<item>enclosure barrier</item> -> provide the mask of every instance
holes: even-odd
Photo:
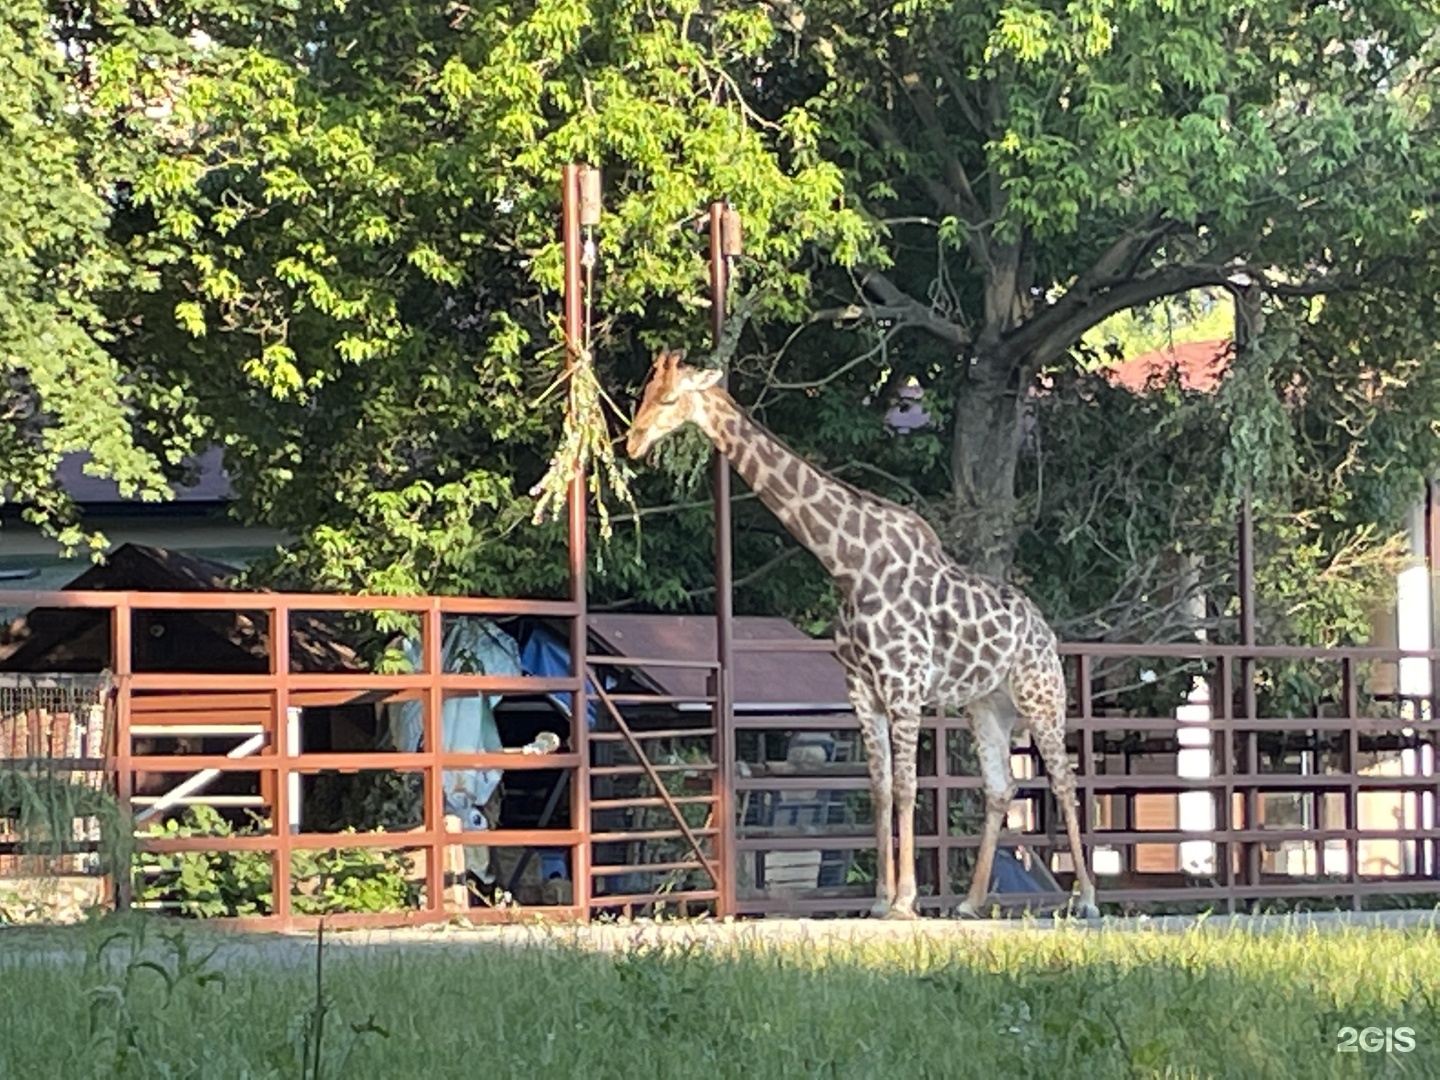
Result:
[[[538,850],[566,851],[570,901],[544,906],[545,917],[560,920],[586,919],[595,911],[630,913],[663,905],[688,911],[713,910],[721,878],[712,838],[718,836],[714,725],[668,731],[632,730],[621,709],[679,699],[607,690],[599,671],[607,667],[688,666],[711,672],[716,664],[571,654],[570,673],[559,678],[445,671],[441,651],[447,620],[465,616],[522,616],[577,623],[582,609],[574,602],[469,598],[75,591],[10,596],[38,612],[87,610],[108,621],[113,745],[101,761],[50,760],[50,769],[107,765],[122,811],[152,825],[184,806],[265,810],[266,830],[247,834],[194,835],[136,832],[141,856],[254,852],[269,854],[272,884],[267,907],[242,920],[282,928],[373,926],[461,920],[487,922],[534,916],[510,906],[455,904],[464,891],[453,853],[467,847],[526,849],[516,879]],[[313,913],[296,912],[295,856],[339,851],[411,852],[424,869],[421,903],[407,910]],[[564,695],[570,700],[568,744],[552,752],[455,753],[442,750],[441,719],[446,698],[479,694]],[[300,777],[324,773],[355,774],[371,770],[420,775],[422,822],[408,832],[302,832],[299,826]],[[562,827],[473,829],[447,815],[442,779],[447,770],[560,770],[542,820],[547,820],[566,793],[571,817]],[[388,675],[367,670],[296,670],[296,651],[315,652],[315,617],[383,614],[414,619],[421,661],[413,671]],[[176,670],[136,662],[136,620],[165,612],[233,616],[259,669],[243,672]],[[420,700],[424,727],[418,751],[357,750],[313,752],[301,748],[294,710]],[[591,865],[591,852],[606,844],[632,845],[681,842],[687,854],[661,863]],[[653,763],[642,747],[673,739],[708,743],[702,760],[679,766]],[[172,743],[186,736],[234,742],[225,753],[140,752],[136,739]],[[626,821],[595,829],[591,815],[639,807],[674,813],[675,821],[649,819],[640,831]],[[595,883],[634,874],[669,876],[663,887],[622,895]],[[627,746],[633,759],[591,768],[592,742]],[[592,801],[592,783],[639,780],[639,794]],[[136,776],[188,777],[160,795],[136,794]],[[663,778],[672,773],[703,777],[705,789],[672,796]],[[259,790],[237,795],[210,791],[238,774],[257,776]],[[606,722],[589,731],[587,688],[597,693]],[[132,881],[122,876],[114,883],[119,906],[133,904]],[[699,807],[706,818],[692,828],[681,807]],[[675,875],[705,874],[703,887]],[[36,763],[11,759],[0,767],[25,767]]]
[[[767,731],[854,733],[854,714],[760,715],[716,708],[725,674],[719,662],[575,652],[563,677],[472,674],[444,670],[441,650],[447,619],[514,616],[577,623],[580,609],[573,601],[78,591],[14,597],[35,608],[92,611],[108,621],[109,657],[100,681],[111,687],[113,742],[103,760],[91,749],[49,762],[57,770],[108,769],[123,809],[150,823],[183,805],[264,808],[269,828],[248,835],[140,835],[140,848],[151,857],[196,852],[265,852],[276,888],[258,922],[291,929],[312,926],[323,916],[297,907],[294,858],[334,850],[410,851],[423,866],[423,900],[408,909],[324,914],[333,926],[390,925],[460,919],[485,923],[535,915],[561,920],[673,910],[683,914],[844,914],[865,911],[874,892],[862,865],[874,842],[863,812],[869,781],[859,758],[808,772],[752,769],[739,744]],[[1440,650],[1193,645],[1065,644],[1073,757],[1085,835],[1104,905],[1234,909],[1254,902],[1307,901],[1359,907],[1378,898],[1440,893],[1440,775],[1436,772],[1435,682]],[[964,897],[966,857],[979,843],[964,810],[981,785],[961,759],[963,718],[927,718],[917,845],[921,855],[922,910],[946,914]],[[445,753],[440,721],[446,698],[477,693],[569,696],[571,721],[565,745],[547,753]],[[421,776],[421,821],[408,832],[301,832],[297,812],[301,776],[396,770]],[[526,849],[516,877],[541,849],[566,851],[571,889],[565,901],[527,908],[455,905],[454,851],[467,847]],[[227,672],[136,668],[136,639],[161,612],[225,613],[246,626],[255,671]],[[557,771],[541,827],[477,830],[447,822],[442,784],[447,770]],[[417,752],[312,750],[300,746],[292,709],[409,700],[423,706],[423,735]],[[413,618],[421,661],[414,671],[314,670],[314,617],[382,613]],[[1016,753],[1020,824],[1004,841],[1043,854],[1058,848],[1047,780],[1029,748]],[[746,824],[750,800],[798,789],[849,800],[848,822],[798,826]],[[849,853],[845,880],[784,892],[739,869],[798,853]],[[1277,712],[1276,688],[1300,664],[1328,689],[1310,716]],[[1181,681],[1192,687],[1183,708],[1155,717],[1133,707],[1133,694],[1145,682]],[[708,692],[691,698],[655,693],[636,673],[669,667],[705,672]],[[224,753],[150,752],[142,742],[197,733],[233,743]],[[834,651],[832,641],[736,640],[732,652]],[[135,791],[137,776],[184,776],[160,795]],[[259,792],[226,794],[224,779],[245,772],[259,777]],[[1062,832],[1054,869],[1067,873]],[[1034,897],[997,896],[997,904],[1023,904]],[[118,902],[131,903],[128,880],[120,880]],[[677,705],[703,706],[677,722]],[[549,826],[564,801],[569,817]]]
[[[1361,907],[1368,898],[1440,893],[1440,828],[1437,823],[1435,672],[1440,669],[1440,649],[1426,652],[1357,647],[1335,649],[1195,644],[1151,645],[1066,643],[1061,646],[1070,686],[1069,744],[1081,808],[1083,838],[1097,873],[1100,903],[1142,909],[1156,905],[1234,911],[1245,903],[1312,900]],[[920,854],[921,910],[948,913],[963,900],[969,874],[956,875],[957,856],[979,848],[978,825],[961,836],[951,826],[952,813],[967,794],[978,803],[982,781],[971,771],[958,775],[946,766],[954,738],[968,729],[966,720],[932,715],[923,721],[920,788],[916,846]],[[1095,707],[1109,668],[1141,661],[1196,681],[1191,703],[1168,716],[1129,715]],[[1335,696],[1312,716],[1261,715],[1256,684],[1275,663],[1334,667]],[[872,828],[854,824],[831,829],[779,830],[741,828],[735,845],[741,859],[760,859],[775,852],[874,852]],[[1031,821],[1001,840],[1044,852],[1059,846],[1062,864],[1070,858],[1036,753],[1019,745],[1016,756],[1017,798]],[[868,909],[874,885],[863,880],[821,895],[775,895],[758,888],[738,899],[737,913],[759,915],[858,914]],[[735,796],[800,789],[866,794],[869,782],[863,768],[852,765],[847,775],[738,776]],[[808,730],[846,733],[859,731],[853,713],[806,716],[737,716],[736,731]],[[1208,827],[1137,827],[1135,806],[1148,800],[1152,809],[1200,799],[1211,817]],[[1139,853],[1203,847],[1199,872],[1143,872]],[[833,651],[833,642],[735,641],[736,651]],[[1361,677],[1403,667],[1420,692],[1402,693],[1405,679],[1378,674],[1390,688],[1361,705]],[[1287,798],[1301,821],[1266,821],[1266,803]],[[1384,848],[1369,864],[1393,862],[1392,873],[1365,872],[1363,855]],[[1036,896],[999,894],[992,904],[1023,907]],[[1122,872],[1107,873],[1095,850],[1116,857]],[[1361,820],[1370,817],[1392,812],[1399,819],[1388,828]],[[1277,867],[1276,855],[1285,855],[1302,868]],[[1125,761],[1123,773],[1110,771],[1117,757]],[[1272,761],[1298,772],[1264,767]]]

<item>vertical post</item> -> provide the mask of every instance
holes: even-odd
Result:
[[[717,911],[720,916],[734,915],[737,906],[734,789],[735,785],[733,703],[733,578],[730,463],[717,449],[713,457],[713,492],[715,529],[716,631],[718,667],[714,703],[717,757],[715,798],[718,829],[716,863],[719,869]],[[719,200],[709,207],[710,278],[713,346],[719,349],[726,327],[730,275],[730,258],[740,253],[740,221],[738,213]],[[728,375],[720,385],[728,384]]]
[[[1253,489],[1247,478],[1242,495],[1239,526],[1239,552],[1240,633],[1242,646],[1252,647],[1256,644],[1253,509]],[[1234,282],[1234,345],[1237,364],[1243,361],[1251,343],[1251,328],[1260,322],[1259,297],[1251,281],[1246,277]],[[1252,776],[1252,785],[1243,789],[1245,829],[1252,831],[1259,827],[1257,790],[1253,785],[1253,778],[1258,771],[1258,734],[1252,727],[1245,733],[1246,771]],[[1251,655],[1242,655],[1240,661],[1243,701],[1243,718],[1252,722],[1256,719],[1255,658]],[[1260,865],[1260,849],[1257,841],[1241,844],[1245,862],[1245,883],[1251,886],[1259,885]]]
[[[126,598],[122,598],[112,610],[111,639],[111,664],[115,685],[114,749],[113,766],[116,796],[120,811],[121,827],[127,827],[132,818],[133,775],[132,760],[133,743],[130,729],[133,655],[132,628],[132,611]],[[113,867],[116,908],[122,911],[128,910],[132,905],[135,868],[132,864]]]
[[[1342,688],[1348,725],[1347,730],[1346,767],[1348,781],[1345,791],[1345,820],[1348,881],[1351,887],[1351,909],[1358,911],[1364,906],[1361,888],[1358,828],[1359,754],[1359,727],[1357,719],[1359,710],[1358,689],[1354,667],[1354,656],[1347,654],[1342,658]]]
[[[1234,782],[1234,743],[1233,738],[1234,698],[1233,671],[1230,658],[1223,655],[1217,658],[1218,674],[1218,691],[1214,703],[1219,712],[1211,711],[1223,724],[1220,733],[1220,761],[1222,785],[1215,822],[1217,829],[1228,836],[1226,841],[1217,847],[1217,859],[1224,858],[1219,868],[1224,886],[1227,915],[1236,912],[1236,855],[1244,846],[1237,847],[1234,836],[1237,826],[1234,810],[1235,789]]]
[[[425,612],[421,639],[422,665],[426,678],[423,714],[423,744],[427,759],[423,774],[423,823],[426,852],[426,913],[439,918],[444,914],[446,853],[444,788],[441,764],[442,742],[443,691],[440,680],[443,669],[443,617],[439,597],[432,597]]]
[[[272,831],[277,843],[272,856],[272,878],[273,912],[282,930],[289,928],[291,916],[292,863],[291,830],[291,795],[290,774],[292,749],[288,736],[290,648],[289,607],[278,600],[268,611],[271,637],[270,673],[276,677],[269,728],[277,773],[272,812]]]
[[[1429,576],[1430,622],[1430,648],[1437,651],[1432,655],[1431,666],[1430,699],[1430,717],[1432,721],[1440,719],[1440,478],[1436,478],[1427,485],[1424,515],[1425,555]]]
[[[1081,653],[1076,657],[1077,701],[1080,715],[1078,756],[1079,774],[1077,779],[1079,820],[1083,843],[1087,838],[1092,852],[1096,839],[1091,833],[1094,827],[1095,790],[1094,785],[1095,766],[1094,755],[1093,674],[1092,657],[1087,653]],[[1076,864],[1086,860],[1082,852],[1074,854],[1073,860]],[[1093,859],[1089,868],[1093,871]]]
[[[1440,719],[1440,476],[1427,484],[1424,516],[1425,554],[1429,577],[1430,621],[1430,647],[1432,651],[1429,706],[1431,723]],[[1427,840],[1429,855],[1427,871],[1431,876],[1440,875],[1440,852],[1433,834]],[[1428,824],[1422,818],[1422,825],[1433,830],[1439,823],[1436,819],[1440,812],[1440,788],[1430,794],[1432,809]],[[1432,768],[1440,773],[1440,746],[1436,745],[1435,735],[1431,731],[1430,738]]]
[[[1254,543],[1252,492],[1247,482],[1242,496],[1238,540],[1239,556],[1240,630],[1242,646],[1251,647],[1256,646]],[[1251,779],[1251,784],[1243,789],[1245,829],[1252,832],[1260,827],[1257,789],[1254,785],[1254,777],[1259,772],[1258,749],[1258,734],[1251,725],[1245,734],[1246,761],[1245,768]],[[1258,710],[1255,683],[1255,657],[1246,653],[1240,659],[1244,719],[1254,722]],[[1245,883],[1250,886],[1258,885],[1260,878],[1260,844],[1252,840],[1241,845],[1245,860]]]
[[[588,641],[587,586],[587,532],[584,472],[577,466],[568,490],[567,510],[570,598],[574,607],[570,638],[572,672],[577,681],[570,716],[570,749],[579,756],[578,774],[571,786],[572,828],[581,832],[580,842],[573,851],[572,877],[575,903],[583,920],[589,921],[591,892],[590,799],[591,786],[587,704],[585,690]],[[582,282],[582,195],[598,195],[598,173],[588,167],[574,163],[564,166],[562,173],[562,240],[564,260],[563,309],[567,373],[588,360],[583,351],[585,318]],[[598,197],[588,208],[593,216],[598,209]]]

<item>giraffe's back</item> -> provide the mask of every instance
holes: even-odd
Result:
[[[1016,670],[1059,668],[1055,656],[1056,637],[1033,602],[1015,588],[970,572],[938,551],[918,551],[907,560],[893,560],[849,589],[837,623],[838,656],[856,678],[872,686],[882,700],[912,708],[959,710],[1007,685]]]

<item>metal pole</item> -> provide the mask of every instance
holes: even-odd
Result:
[[[1425,555],[1429,578],[1430,620],[1429,647],[1433,650],[1440,650],[1440,477],[1427,484],[1424,515]],[[1429,694],[1430,720],[1440,719],[1440,652],[1432,652]],[[1429,876],[1440,874],[1440,855],[1433,834],[1427,845],[1429,861],[1426,869]],[[1440,771],[1440,749],[1432,732],[1431,739],[1432,767]],[[1430,794],[1435,808],[1432,812],[1431,827],[1435,824],[1434,814],[1440,814],[1440,788]]]
[[[714,703],[717,756],[716,814],[718,819],[717,848],[717,913],[722,917],[735,914],[737,902],[735,887],[737,872],[735,844],[734,770],[733,677],[733,574],[730,463],[718,450],[713,458],[713,490],[715,526],[716,628],[718,666]],[[719,348],[725,330],[730,266],[726,257],[739,251],[726,251],[739,246],[739,218],[723,202],[717,201],[710,205],[710,281],[712,308],[712,334],[714,347]],[[728,375],[720,385],[728,385]]]
[[[1241,644],[1247,646],[1256,646],[1253,508],[1251,491],[1248,483],[1242,497],[1239,532],[1239,575]],[[1259,828],[1258,790],[1253,786],[1253,777],[1259,772],[1258,733],[1252,728],[1245,735],[1246,758],[1245,771],[1252,779],[1252,785],[1244,789],[1245,828],[1250,831]],[[1243,701],[1243,715],[1248,720],[1254,720],[1258,711],[1255,681],[1255,658],[1246,654],[1240,661]],[[1250,885],[1260,884],[1260,849],[1256,842],[1248,842],[1241,846],[1245,854],[1245,884]]]
[[[427,913],[437,921],[444,919],[446,902],[446,865],[444,772],[441,766],[444,726],[443,716],[444,692],[440,681],[444,666],[444,618],[439,599],[432,597],[422,619],[421,651],[426,683],[423,693],[423,744],[428,759],[423,772],[424,779],[423,828],[425,837]]]
[[[1256,646],[1253,493],[1251,483],[1247,479],[1241,499],[1238,544],[1239,568],[1240,634],[1242,645]],[[1250,344],[1246,305],[1251,303],[1252,290],[1247,286],[1235,292],[1234,343],[1237,363],[1242,363]],[[1251,656],[1243,656],[1240,661],[1243,701],[1243,716],[1250,721],[1256,719],[1255,659]],[[1245,883],[1252,886],[1260,883],[1260,849],[1256,842],[1241,844],[1245,862]],[[1245,828],[1252,831],[1259,827],[1258,791],[1253,785],[1243,789]],[[1246,758],[1245,771],[1253,778],[1258,771],[1258,733],[1251,729],[1245,736]]]
[[[1440,477],[1427,484],[1424,527],[1425,531],[1425,552],[1429,575],[1430,623],[1430,649],[1440,651]],[[1440,719],[1440,653],[1432,657],[1430,694],[1431,720]]]
[[[272,830],[277,842],[272,854],[272,910],[281,930],[288,930],[291,926],[293,873],[291,817],[291,772],[295,748],[291,746],[288,732],[290,655],[290,622],[288,605],[276,600],[269,610],[269,624],[273,638],[270,650],[270,673],[280,677],[273,694],[270,733],[277,774],[272,808]]]
[[[114,754],[110,767],[114,775],[115,793],[120,812],[121,828],[132,819],[134,774],[132,766],[133,740],[131,721],[133,657],[132,619],[133,611],[126,596],[112,608],[111,639],[111,665],[114,684],[115,705],[113,743]],[[111,867],[117,911],[128,911],[132,908],[137,862],[132,856],[128,862]]]
[[[587,571],[585,477],[582,469],[577,467],[569,485],[567,507],[570,598],[574,607],[570,639],[572,674],[578,681],[570,715],[570,740],[572,751],[579,756],[578,774],[571,788],[572,828],[581,832],[581,842],[574,848],[572,875],[575,904],[582,919],[589,920],[591,887],[590,868],[590,761],[585,677],[587,668]],[[565,165],[562,175],[562,235],[564,259],[564,324],[567,371],[573,372],[578,364],[589,361],[583,354],[585,316],[581,272],[582,249],[581,226],[582,185],[587,183],[588,167],[577,164]],[[588,182],[593,193],[594,180]]]

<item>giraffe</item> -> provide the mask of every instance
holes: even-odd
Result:
[[[1099,916],[1078,827],[1074,779],[1065,747],[1065,685],[1054,634],[1035,605],[1015,589],[967,570],[946,555],[935,532],[917,513],[839,480],[806,461],[748,415],[719,384],[721,371],[685,365],[683,351],[662,350],[655,361],[626,441],[630,458],[641,459],[658,441],[688,422],[695,422],[790,533],[821,562],[840,587],[841,603],[835,629],[836,653],[845,670],[849,697],[861,726],[870,778],[878,854],[877,895],[872,914],[892,918],[915,918],[914,813],[918,783],[916,761],[920,719],[927,707],[967,712],[976,743],[986,801],[985,819],[974,878],[958,914],[978,918],[988,892],[996,845],[1016,788],[1010,762],[1013,732],[1028,726],[1036,741],[1064,819],[1079,888],[1077,911],[1086,918]]]

